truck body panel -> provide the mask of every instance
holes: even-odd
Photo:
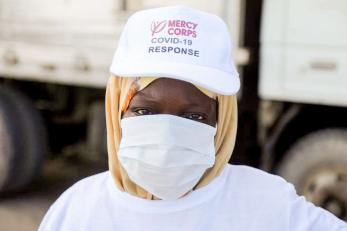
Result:
[[[347,81],[347,2],[338,0],[330,1],[319,1],[309,0],[301,1],[297,0],[285,1],[266,0],[264,3],[262,24],[261,43],[260,81],[259,94],[264,99],[294,102],[341,106],[347,106],[347,93],[346,89]]]
[[[191,0],[187,1],[171,1],[135,0],[128,1],[106,0],[100,1],[95,5],[95,1],[75,0],[71,1],[53,0],[46,3],[38,0],[0,0],[0,58],[0,77],[54,83],[76,86],[83,86],[99,88],[105,87],[109,74],[109,67],[122,29],[129,15],[136,10],[182,3],[217,14],[227,21],[233,36],[233,40],[238,63],[247,63],[248,53],[239,47],[241,32],[242,0],[232,1],[219,0],[210,5],[208,0],[202,1]],[[224,7],[224,3],[228,4],[228,7]]]

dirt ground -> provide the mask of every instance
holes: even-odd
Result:
[[[64,190],[80,179],[93,174],[107,170],[106,164],[82,163],[79,161],[70,161],[57,159],[46,162],[40,177],[23,191],[5,195],[0,198],[0,231],[32,231],[37,230],[40,223],[44,215],[50,206]]]

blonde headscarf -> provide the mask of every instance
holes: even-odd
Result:
[[[111,76],[108,81],[106,91],[105,101],[107,133],[107,141],[109,169],[117,186],[120,190],[142,198],[150,199],[154,199],[154,196],[138,185],[131,180],[119,162],[117,155],[121,137],[121,127],[120,129],[121,112],[124,107],[124,103],[128,102],[128,94],[134,82],[134,78],[126,78],[114,76]],[[205,186],[221,173],[223,169],[228,162],[233,151],[236,137],[237,125],[237,99],[235,95],[229,96],[221,95],[217,94],[218,104],[218,109],[217,132],[215,138],[215,148],[216,150],[215,163],[213,167],[208,169],[194,188],[195,189]]]

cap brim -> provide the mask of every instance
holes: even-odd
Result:
[[[123,60],[117,60],[117,62],[113,63],[110,68],[110,72],[115,75],[125,77],[139,77],[143,76],[164,77],[172,78],[185,81],[192,83],[216,93],[224,95],[232,95],[236,94],[240,87],[240,83],[239,76],[236,69],[232,72],[227,72],[214,68],[191,64],[170,62],[163,61],[157,62],[158,61],[153,62],[145,60],[133,60],[129,61]],[[179,74],[175,73],[179,72]]]

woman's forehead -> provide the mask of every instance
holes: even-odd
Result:
[[[206,95],[202,91],[192,84],[188,82],[180,80],[169,78],[161,77],[163,78],[159,78],[155,79],[148,84],[145,88],[140,91],[139,90],[140,95],[160,95],[165,98],[170,96],[179,97],[184,96],[190,98],[210,98]]]
[[[189,95],[200,95],[200,93],[202,93],[206,96],[210,97],[210,98],[214,99],[218,98],[216,94],[210,91],[186,81],[176,79],[165,77],[156,78],[154,77],[143,77],[138,80],[139,88],[139,90],[143,90],[144,88],[148,88],[149,84],[150,86],[151,84],[150,91],[159,91],[156,93],[159,93],[163,91],[176,91],[177,93],[182,92]]]
[[[216,104],[215,100],[209,97],[202,92],[192,84],[184,81],[167,78],[159,78],[152,82],[145,88],[137,92],[132,99],[130,103],[139,105],[144,104],[153,106],[157,104],[174,107],[178,108],[206,108],[207,111]]]

